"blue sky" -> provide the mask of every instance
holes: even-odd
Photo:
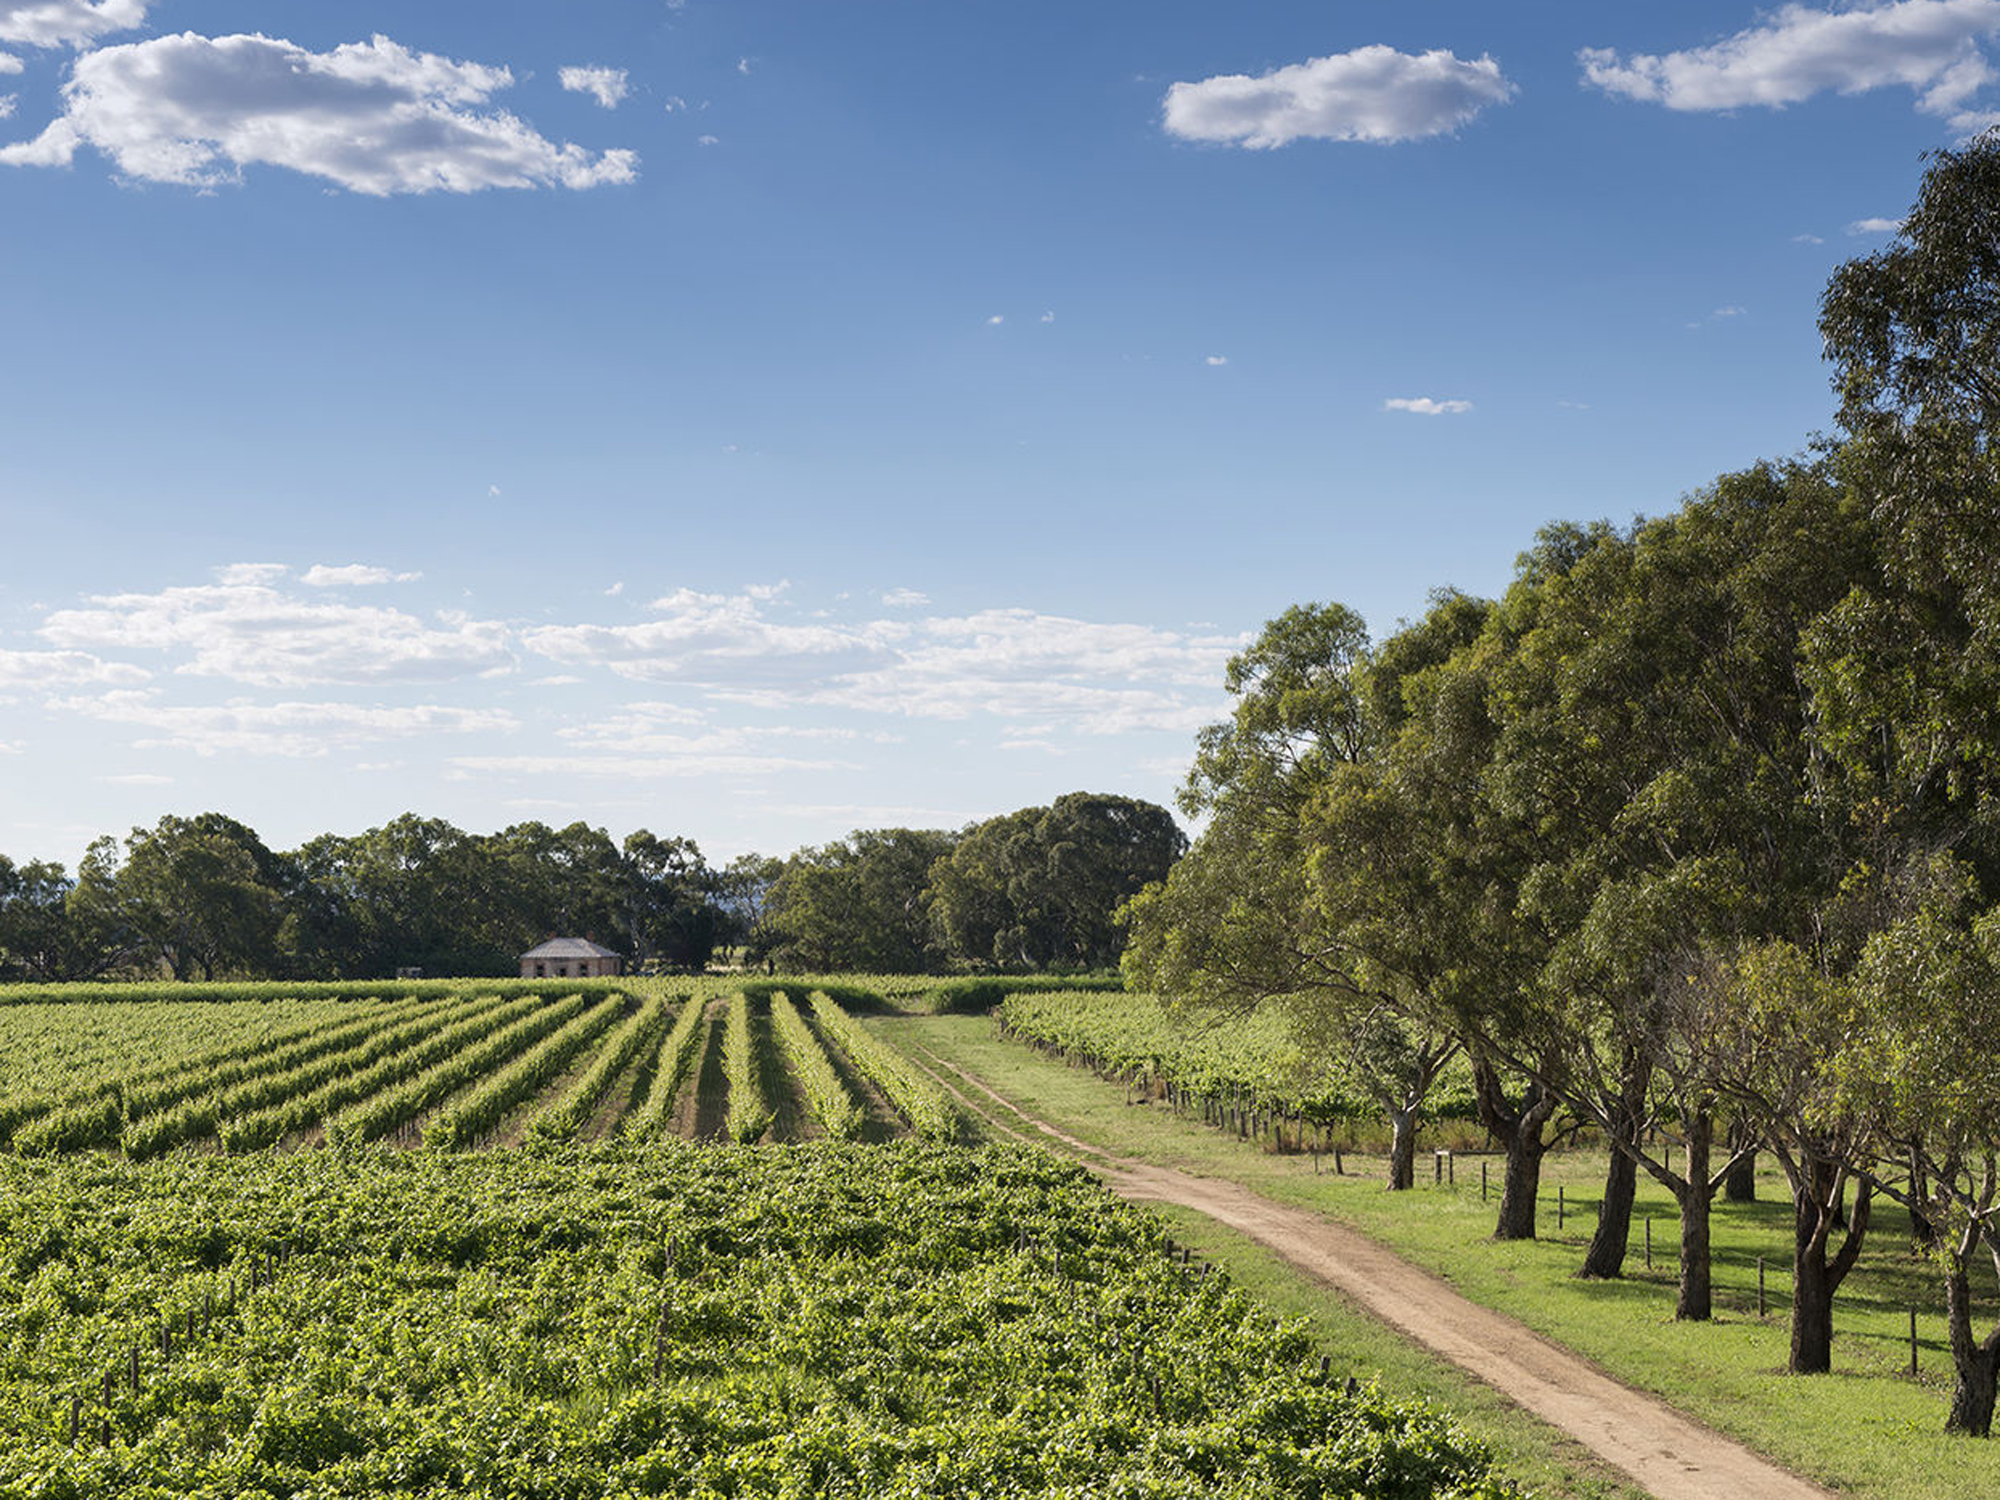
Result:
[[[714,859],[891,823],[950,826],[1083,788],[1169,800],[1234,647],[1292,602],[1339,598],[1386,631],[1442,584],[1493,593],[1541,523],[1661,511],[1720,472],[1800,449],[1832,412],[1813,316],[1830,268],[1886,244],[1931,151],[1983,127],[2000,104],[2000,0],[1929,0],[1823,7],[856,0],[584,0],[560,8],[354,2],[283,8],[205,0],[0,0],[0,853],[73,860],[92,836],[212,807],[285,844],[419,810],[483,831],[527,818],[692,835]]]

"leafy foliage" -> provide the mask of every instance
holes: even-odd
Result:
[[[826,1145],[775,1153],[654,1145],[541,1154],[321,1153],[254,1159],[190,1158],[133,1169],[108,1160],[0,1161],[0,1261],[15,1270],[0,1286],[0,1493],[50,1496],[489,1494],[560,1500],[607,1494],[715,1496],[1104,1493],[1237,1500],[1331,1494],[1493,1500],[1511,1493],[1476,1446],[1439,1415],[1322,1371],[1298,1329],[1275,1325],[1222,1277],[1198,1277],[1169,1258],[1158,1221],[1114,1201],[1083,1173],[1038,1152]],[[68,1442],[70,1397],[84,1397],[83,1441]]]

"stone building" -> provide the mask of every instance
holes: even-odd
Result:
[[[620,974],[622,966],[621,955],[590,940],[574,938],[554,938],[520,956],[521,977],[525,979],[556,978],[607,977]]]

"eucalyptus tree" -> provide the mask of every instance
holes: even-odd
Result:
[[[1050,806],[1023,809],[976,824],[930,869],[925,899],[940,947],[951,959],[1006,968],[1101,967],[1116,963],[1124,943],[1115,915],[1124,902],[1151,882],[1161,880],[1186,849],[1187,839],[1166,809],[1142,800],[1115,795],[1077,792],[1058,797]]]
[[[1974,875],[1948,854],[1930,860],[1920,894],[1905,916],[1872,934],[1853,970],[1838,1011],[1843,1040],[1836,1063],[1836,1111],[1871,1121],[1874,1150],[1861,1156],[1869,1182],[1932,1226],[1929,1254],[1941,1271],[1955,1377],[1946,1430],[1989,1436],[2000,1374],[2000,1325],[1978,1329],[1970,1273],[1979,1258],[2000,1267],[2000,913],[1982,904]]]
[[[954,847],[957,835],[942,831],[895,828],[857,831],[845,839],[795,852],[768,889],[763,927],[772,955],[781,966],[809,971],[864,970],[879,972],[924,972],[939,958],[924,902],[930,869]]]
[[[1409,712],[1400,684],[1448,657],[1476,632],[1486,606],[1458,595],[1441,595],[1425,619],[1372,649],[1361,617],[1340,604],[1296,606],[1268,624],[1256,643],[1230,662],[1226,682],[1235,702],[1230,719],[1203,730],[1181,804],[1209,826],[1166,880],[1132,902],[1128,973],[1183,1003],[1212,1011],[1272,1006],[1290,1011],[1295,1026],[1376,1097],[1391,1123],[1390,1188],[1410,1187],[1421,1108],[1438,1075],[1463,1048],[1462,1032],[1442,997],[1470,968],[1460,926],[1444,919],[1442,902],[1424,897],[1450,842],[1418,823],[1431,806],[1401,793],[1383,756]]]
[[[164,964],[175,979],[212,979],[222,972],[260,972],[274,948],[284,893],[280,862],[250,827],[212,811],[190,818],[168,815],[151,828],[135,828],[126,840],[124,861],[115,878],[115,899],[143,954]]]
[[[724,931],[726,919],[721,903],[721,877],[707,865],[695,840],[683,837],[660,837],[643,828],[627,836],[620,847],[613,883],[618,924],[634,970],[656,961],[676,969],[699,971],[707,962]]]
[[[1730,1056],[1710,1044],[1698,974],[1740,943],[1800,934],[1838,873],[1841,826],[1813,801],[1813,706],[1797,672],[1801,633],[1868,572],[1867,521],[1822,464],[1796,463],[1730,474],[1668,516],[1633,528],[1565,528],[1546,536],[1494,618],[1510,636],[1494,667],[1493,804],[1528,852],[1519,912],[1545,934],[1547,954],[1512,1034],[1542,1040],[1541,1056],[1515,1058],[1599,1127],[1613,1147],[1602,1217],[1582,1274],[1617,1275],[1622,1267],[1636,1170],[1645,1170],[1675,1195],[1684,1228],[1679,1316],[1709,1316],[1708,1211],[1736,1152],[1713,1152]],[[1648,1147],[1649,1127],[1664,1125],[1681,1161]]]
[[[59,862],[33,860],[18,864],[0,855],[0,971],[14,977],[45,982],[92,979],[118,964],[123,955],[110,934],[92,921],[86,908],[70,903],[76,884]]]
[[[1517,890],[1524,868],[1522,843],[1494,814],[1490,793],[1495,720],[1491,673],[1509,638],[1493,603],[1442,590],[1425,616],[1385,640],[1356,670],[1378,746],[1373,756],[1329,784],[1313,809],[1316,851],[1312,866],[1316,900],[1344,928],[1369,972],[1394,978],[1388,987],[1412,1017],[1458,1040],[1470,1054],[1478,1116],[1505,1153],[1495,1238],[1534,1238],[1541,1166],[1562,1104],[1533,1069],[1508,1060],[1545,1054],[1537,1042],[1519,1035],[1523,985],[1536,969],[1542,935],[1519,919]]]

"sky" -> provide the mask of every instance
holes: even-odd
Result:
[[[279,849],[415,811],[482,832],[530,819],[693,837],[712,860],[818,844],[864,826],[953,827],[1081,789],[1170,801],[1202,725],[1225,715],[1224,664],[1270,617],[1307,600],[1348,603],[1385,634],[1442,586],[1495,595],[1542,524],[1662,513],[1723,472],[1802,451],[1833,414],[1814,316],[1831,269],[1889,245],[1931,152],[2000,119],[2000,0],[1813,5],[1124,0],[577,0],[560,7],[370,0],[283,7],[213,0],[0,0],[0,855],[75,861],[91,838],[210,809],[241,818]]]

